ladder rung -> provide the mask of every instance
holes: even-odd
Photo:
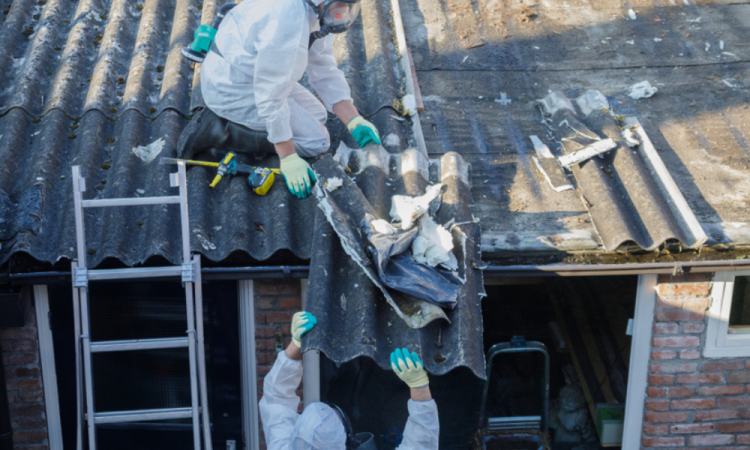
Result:
[[[123,206],[155,205],[164,204],[174,204],[180,202],[180,196],[157,196],[155,197],[118,198],[110,199],[84,200],[81,203],[84,208],[100,207]]]
[[[147,278],[170,277],[175,277],[182,276],[182,266],[165,266],[161,267],[139,268],[88,270],[88,281],[106,280]]]
[[[189,343],[188,337],[181,337],[177,338],[144,339],[130,340],[106,341],[92,342],[90,345],[92,353],[140,350],[162,349],[188,347]]]
[[[192,408],[188,407],[182,408],[157,409],[96,413],[94,415],[94,424],[120,423],[146,421],[166,420],[175,419],[183,419],[192,417]]]

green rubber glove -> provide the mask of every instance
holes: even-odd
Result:
[[[289,191],[300,199],[305,198],[311,193],[312,182],[318,182],[309,164],[295,153],[293,153],[280,159],[280,169],[286,181]]]
[[[300,311],[294,314],[292,322],[292,339],[294,344],[301,349],[301,339],[303,335],[313,328],[316,323],[317,325],[317,319],[309,312]]]
[[[382,144],[380,136],[376,127],[370,122],[365,119],[361,116],[357,116],[346,125],[348,129],[356,141],[359,147],[363,148],[370,143],[374,143],[378,145]]]
[[[429,381],[427,373],[423,368],[423,364],[416,353],[410,353],[407,348],[402,349],[397,349],[391,353],[391,364],[395,373],[412,389],[421,388],[429,385]]]

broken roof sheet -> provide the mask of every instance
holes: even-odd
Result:
[[[305,337],[305,349],[319,349],[335,362],[343,362],[361,356],[369,356],[385,369],[390,367],[389,355],[393,349],[407,347],[421,355],[427,370],[435,375],[442,375],[459,366],[466,366],[479,378],[484,378],[483,328],[480,299],[484,296],[479,247],[481,238],[480,225],[472,220],[472,201],[467,166],[459,154],[449,153],[431,161],[414,149],[398,154],[390,154],[372,145],[367,150],[350,151],[342,146],[336,154],[338,164],[329,156],[313,166],[322,184],[333,178],[348,178],[343,169],[352,174],[351,180],[345,179],[342,187],[327,193],[319,192],[323,200],[316,218],[306,309],[319,317],[318,325]],[[460,285],[457,306],[452,310],[444,310],[425,302],[417,302],[389,288],[387,300],[381,290],[372,280],[377,278],[374,269],[362,270],[371,260],[362,242],[365,231],[358,227],[366,212],[388,221],[392,198],[396,195],[420,196],[430,183],[444,183],[447,187],[435,218],[438,223],[447,224],[453,219],[457,225],[453,229],[454,243],[460,243],[454,250],[459,264],[459,277],[466,281]],[[326,189],[321,184],[315,189]]]
[[[157,156],[175,156],[175,144],[191,113],[191,106],[200,105],[200,96],[191,94],[199,84],[190,62],[180,56],[180,49],[191,42],[195,27],[210,20],[223,1],[173,0],[151,2],[110,0],[21,0],[6,4],[0,39],[5,49],[0,58],[5,81],[0,94],[0,220],[0,265],[16,252],[24,252],[39,261],[52,262],[73,257],[75,242],[70,167],[80,164],[88,186],[85,199],[163,195],[171,193],[167,176],[175,167],[159,166]],[[254,195],[241,177],[223,181],[215,191],[208,189],[211,171],[198,167],[189,169],[189,200],[192,247],[211,261],[223,261],[237,251],[243,265],[281,254],[308,260],[311,254],[312,228],[298,225],[313,222],[316,199],[299,200],[290,195],[280,180],[265,198]],[[356,104],[388,137],[391,150],[406,149],[410,138],[407,125],[390,117],[401,85],[384,2],[369,0],[363,2],[361,18],[348,33],[336,36],[335,51],[351,85]],[[90,263],[95,266],[110,257],[132,266],[157,255],[176,263],[180,258],[178,210],[173,206],[93,209],[86,212]],[[339,136],[351,139],[336,119],[328,122],[336,146]],[[132,150],[148,146],[154,160],[141,159]],[[261,164],[278,166],[278,159],[271,158]]]
[[[545,128],[534,102],[557,90],[574,99],[587,89],[597,89],[609,98],[614,113],[638,118],[662,161],[712,244],[750,244],[750,214],[746,206],[750,175],[747,110],[750,99],[750,48],[746,44],[750,6],[718,1],[638,2],[636,21],[627,17],[632,1],[539,1],[525,14],[524,3],[510,2],[454,0],[402,0],[407,38],[412,52],[425,105],[421,120],[431,158],[455,150],[472,164],[473,193],[483,230],[483,252],[485,258],[524,261],[529,255],[571,251],[599,253],[607,248],[596,224],[576,191],[555,192],[534,164],[536,154],[530,135],[544,136]],[[662,238],[641,239],[648,227],[629,228],[624,246],[632,251],[639,240],[645,249],[661,244]],[[650,99],[634,100],[627,96],[629,86],[647,80],[660,90]],[[643,202],[657,192],[651,189],[647,196],[612,197],[614,207]]]

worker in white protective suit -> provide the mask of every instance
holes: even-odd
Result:
[[[362,443],[356,438],[368,432],[353,436],[347,417],[337,408],[321,403],[310,403],[300,415],[296,412],[301,399],[294,393],[302,380],[302,367],[301,338],[318,322],[312,314],[300,311],[294,315],[292,325],[292,341],[284,352],[279,353],[276,362],[264,381],[263,395],[259,407],[268,450],[346,450],[355,449],[366,450],[375,449],[372,439]],[[390,355],[393,370],[411,389],[411,398],[408,402],[409,417],[404,430],[403,437],[399,450],[438,450],[439,426],[437,406],[430,393],[428,376],[418,356],[405,349],[398,349]]]
[[[375,126],[361,116],[352,101],[350,88],[333,55],[333,34],[345,31],[356,20],[360,9],[359,0],[245,0],[229,11],[221,21],[201,71],[201,90],[206,107],[198,112],[182,134],[178,143],[178,154],[183,158],[191,159],[195,154],[214,148],[237,153],[254,154],[277,153],[281,159],[280,168],[290,191],[299,198],[308,197],[315,177],[308,163],[300,157],[315,157],[330,148],[330,137],[325,125],[328,111],[332,111],[347,127],[360,147],[373,143],[382,144]],[[298,83],[306,72],[309,82],[323,103]]]

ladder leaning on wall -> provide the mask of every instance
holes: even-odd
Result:
[[[192,426],[194,450],[201,450],[201,427],[203,432],[203,450],[212,450],[208,405],[203,325],[203,315],[200,256],[191,254],[188,216],[186,170],[184,163],[178,163],[178,173],[169,174],[171,187],[179,187],[179,195],[168,196],[85,200],[82,195],[86,190],[85,178],[81,177],[80,166],[73,166],[73,186],[78,260],[72,262],[74,317],[76,344],[77,420],[77,450],[83,450],[84,422],[88,435],[88,450],[97,450],[96,424],[104,424],[179,419],[192,419]],[[182,246],[182,264],[174,266],[93,270],[87,268],[84,216],[84,208],[150,205],[179,204],[181,216]],[[109,280],[136,280],[159,277],[181,279],[185,289],[187,316],[187,336],[181,337],[92,342],[90,336],[90,324],[88,286],[90,282]],[[95,412],[92,358],[93,353],[163,349],[188,348],[191,392],[191,405],[186,407],[110,412]]]

